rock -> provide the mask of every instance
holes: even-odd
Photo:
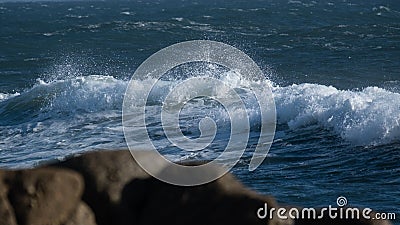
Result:
[[[190,217],[196,215],[204,220],[198,220],[200,224],[205,221],[211,223],[210,218],[200,213],[185,213],[189,216],[176,218],[176,212],[189,207],[193,207],[195,211],[210,213],[219,221],[223,218],[227,221],[234,221],[238,224],[244,222],[257,223],[266,223],[256,217],[256,210],[263,205],[265,201],[275,204],[272,198],[262,196],[248,190],[231,175],[225,175],[224,178],[204,186],[194,187],[180,187],[166,184],[150,177],[133,159],[129,151],[98,151],[74,158],[69,159],[57,165],[77,171],[83,175],[86,188],[82,199],[95,211],[97,223],[101,225],[112,224],[133,224],[137,222],[144,224],[154,224],[161,221],[182,224],[197,221]],[[142,152],[150,161],[154,160],[152,152]],[[168,211],[162,210],[157,200],[158,196]],[[152,210],[156,210],[157,214],[150,215]],[[216,207],[220,208],[217,212],[212,208]],[[181,198],[183,202],[175,201]],[[161,174],[166,170],[160,170]]]
[[[7,183],[8,177],[13,173],[11,172],[8,173],[4,171],[0,171],[0,225],[17,225],[14,210],[10,204],[7,195],[8,195],[9,187]]]
[[[96,151],[74,158],[69,159],[56,165],[59,167],[65,167],[79,172],[84,178],[86,187],[83,195],[83,199],[91,208],[95,213],[97,223],[107,225],[112,223],[116,208],[120,201],[122,189],[130,181],[135,178],[142,178],[150,176],[137,165],[129,151]]]
[[[80,202],[75,212],[74,213],[68,221],[62,225],[96,225],[95,217],[92,211],[84,202]]]
[[[272,197],[260,195],[246,188],[230,174],[226,174],[218,180],[204,185],[192,187],[182,187],[164,183],[153,178],[135,179],[124,188],[122,199],[120,212],[121,214],[119,223],[124,225],[133,224],[160,224],[168,222],[168,224],[190,224],[192,225],[201,224],[290,224],[294,221],[289,220],[285,221],[277,219],[269,220],[263,220],[258,218],[256,213],[258,208],[263,207],[265,202],[272,207],[278,207],[275,201]]]
[[[331,219],[326,213],[322,219],[280,219],[274,210],[271,220],[267,211],[264,219],[257,218],[257,211],[266,204],[271,208],[280,208],[272,197],[259,194],[246,188],[232,174],[228,173],[213,182],[204,185],[189,187],[176,186],[162,182],[146,174],[134,160],[128,151],[108,151],[106,152],[94,152],[43,168],[14,171],[6,171],[0,170],[0,225],[105,225],[158,224],[162,223],[175,224],[232,224],[306,225],[345,225],[349,224],[364,225],[390,225],[390,221],[358,219],[349,220]],[[142,152],[144,159],[161,166],[157,173],[172,176],[181,176],[182,172],[167,167],[159,162],[154,162],[154,158],[151,153]],[[200,162],[185,162],[184,165],[198,165]]]
[[[14,213],[14,211],[10,204],[8,200],[5,196],[1,196],[0,194],[0,225],[17,225],[16,220]]]
[[[53,168],[41,168],[37,169],[16,171],[11,184],[11,188],[8,195],[11,203],[15,211],[16,217],[19,225],[59,225],[66,221],[74,212],[80,201],[84,186],[82,177],[75,172],[63,169]]]
[[[7,195],[8,191],[8,187],[3,182],[3,172],[0,171],[0,225],[17,225],[15,216],[14,211],[8,200]]]
[[[129,151],[96,151],[98,152],[93,152],[74,158],[72,158],[58,164],[57,166],[66,167],[82,174],[85,180],[87,190],[93,191],[97,194],[103,195],[112,203],[118,203],[120,199],[120,194],[124,186],[133,178],[139,178],[148,177],[148,174],[143,171],[140,166],[137,165]]]

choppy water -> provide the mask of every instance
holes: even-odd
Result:
[[[257,134],[260,121],[254,100],[246,97],[246,88],[255,85],[255,81],[241,79],[224,70],[219,76],[238,90],[246,101],[252,127],[248,151],[233,171],[244,183],[263,193],[275,195],[280,202],[312,206],[335,205],[336,198],[341,195],[346,196],[350,204],[387,212],[396,212],[399,218],[400,185],[400,3],[396,1],[268,1],[195,2],[179,1],[126,2],[0,2],[0,166],[11,168],[32,166],[47,160],[61,159],[70,154],[98,149],[113,149],[126,148],[121,121],[122,102],[128,82],[138,65],[149,56],[164,47],[184,40],[203,39],[221,41],[237,47],[252,57],[261,67],[272,85],[277,109],[277,132],[268,156],[263,165],[253,172],[246,170],[251,156],[251,144],[257,142]],[[164,153],[175,159],[210,159],[226,145],[229,128],[229,117],[218,105],[207,99],[196,99],[183,110],[181,120],[186,135],[196,137],[200,118],[208,116],[216,120],[220,130],[212,145],[202,151],[192,154],[177,152],[163,137],[160,125],[157,120],[149,123],[150,135]],[[151,97],[152,104],[149,109],[157,113],[161,105],[160,100],[169,90],[160,88]],[[184,72],[195,76],[204,76],[211,71],[194,69]],[[146,85],[146,81],[137,81],[138,90]],[[165,81],[167,86],[177,81],[173,80]]]

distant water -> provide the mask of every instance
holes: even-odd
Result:
[[[252,144],[257,143],[260,120],[255,102],[248,96],[244,86],[251,87],[255,81],[243,80],[224,69],[213,71],[237,89],[246,100],[252,127],[248,150],[233,171],[245,184],[262,193],[274,195],[280,202],[309,206],[335,206],[337,196],[346,196],[350,204],[385,212],[394,212],[400,217],[400,4],[398,0],[384,1],[292,1],[269,0],[264,1],[205,1],[82,2],[0,2],[0,166],[8,168],[30,167],[49,160],[60,160],[69,155],[99,149],[115,149],[126,148],[121,121],[122,101],[128,82],[138,65],[149,56],[162,48],[185,40],[204,39],[220,41],[235,46],[250,55],[261,67],[272,85],[276,103],[278,124],[274,142],[263,165],[253,172],[246,170],[252,154]],[[205,99],[196,99],[181,113],[182,128],[189,137],[198,137],[198,120],[207,115],[216,121],[220,131],[211,146],[197,153],[179,152],[167,143],[157,120],[149,121],[150,136],[166,155],[174,159],[211,159],[226,145],[229,128],[229,116],[216,103]],[[160,100],[168,91],[161,88],[151,96],[149,110],[157,112],[161,105]],[[204,68],[200,70],[182,71],[192,76],[204,76],[211,71]],[[136,81],[138,90],[146,85],[145,81]],[[167,85],[177,80],[164,81]]]

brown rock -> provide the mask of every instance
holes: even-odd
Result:
[[[95,217],[92,211],[84,202],[80,202],[74,213],[68,221],[62,225],[96,225],[95,218]]]
[[[82,177],[75,172],[63,169],[51,168],[41,168],[37,169],[16,171],[14,179],[12,183],[12,187],[9,192],[9,200],[14,208],[17,219],[19,225],[58,225],[66,221],[73,213],[78,205],[84,187]]]
[[[325,213],[322,219],[293,219],[282,220],[275,213],[270,220],[267,212],[265,220],[257,217],[257,210],[267,203],[268,207],[279,208],[272,197],[260,195],[244,187],[233,175],[228,173],[216,181],[203,185],[191,187],[184,187],[167,184],[149,176],[138,166],[128,151],[113,151],[111,152],[97,152],[91,153],[59,163],[55,166],[63,168],[48,167],[30,170],[10,171],[0,171],[0,225],[18,225],[92,225],[99,224],[103,225],[154,224],[166,223],[171,224],[258,224],[281,225],[351,225],[390,225],[390,221],[382,220],[350,219],[332,219]],[[159,173],[174,176],[183,175],[180,172],[161,167]],[[150,153],[143,152],[150,163],[158,163]],[[87,186],[84,191],[83,200],[86,202],[80,201],[84,186],[82,175]],[[188,165],[197,165],[198,163],[184,163]],[[80,173],[75,172],[64,168],[70,168]],[[374,211],[371,216],[375,215]]]
[[[0,193],[0,225],[17,225],[15,216],[14,211],[9,202],[6,196],[7,195],[1,195]],[[5,187],[1,185],[0,184],[0,189],[2,189]]]
[[[114,213],[115,215],[116,206],[120,203],[122,189],[130,181],[135,178],[143,178],[149,176],[137,165],[129,151],[99,151],[97,152],[93,152],[74,158],[69,159],[64,162],[59,163],[57,166],[64,167],[77,171],[84,177],[86,187],[83,195],[83,199],[90,207],[94,212],[96,216],[96,220],[98,224],[112,224]]]
[[[17,225],[16,220],[14,212],[14,210],[10,204],[8,199],[7,196],[9,189],[9,187],[7,183],[8,178],[13,172],[0,171],[0,225]]]
[[[129,151],[100,151],[86,154],[82,156],[70,159],[57,165],[75,170],[82,174],[85,180],[85,191],[82,199],[93,209],[98,224],[153,224],[167,221],[172,224],[182,224],[220,223],[220,221],[232,221],[238,224],[244,222],[265,224],[265,221],[256,218],[256,210],[266,202],[276,205],[272,198],[259,195],[247,189],[230,174],[210,184],[196,187],[181,187],[170,185],[149,177],[133,159]],[[154,159],[150,152],[143,152],[150,161]],[[176,212],[183,211],[184,218]],[[193,212],[187,209],[194,208]],[[121,192],[125,190],[121,198]],[[164,202],[160,206],[159,201]]]
[[[246,188],[230,174],[226,174],[218,180],[204,185],[192,187],[182,187],[164,183],[153,178],[141,179],[135,179],[124,188],[121,204],[121,219],[120,224],[160,224],[168,221],[168,224],[235,224],[291,224],[292,220],[283,221],[276,219],[271,220],[265,219],[259,219],[256,214],[257,210],[266,203],[272,207],[276,207],[276,202],[272,197],[264,196],[258,194]]]

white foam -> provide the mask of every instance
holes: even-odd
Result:
[[[87,112],[96,112],[109,109],[113,110],[113,109],[117,110],[121,109],[123,95],[126,88],[127,82],[122,80],[119,80],[111,76],[93,75],[89,76],[81,76],[64,80],[58,80],[50,82],[39,80],[39,84],[32,88],[31,93],[36,89],[41,89],[45,88],[47,92],[51,94],[49,97],[51,103],[44,108],[46,111],[59,112],[75,112],[81,110]]]
[[[19,95],[21,94],[18,92],[14,92],[16,93],[0,93],[0,102]]]
[[[325,128],[333,130],[343,138],[356,145],[373,145],[389,143],[400,140],[400,94],[391,92],[381,88],[375,87],[368,87],[359,91],[339,90],[334,87],[315,84],[307,84],[294,85],[283,87],[275,87],[274,91],[277,110],[278,123],[287,123],[291,129],[295,129],[313,124],[317,124]]]
[[[286,87],[274,86],[273,90],[277,111],[278,123],[288,125],[289,129],[295,130],[306,126],[315,125],[325,128],[334,132],[345,140],[355,145],[378,145],[400,141],[400,93],[394,92],[376,87],[370,87],[360,90],[340,90],[334,87],[317,84],[303,83],[305,84],[294,84]],[[46,99],[38,112],[39,118],[50,118],[59,115],[78,115],[83,112],[88,113],[109,113],[113,111],[121,111],[122,103],[128,81],[117,79],[111,76],[91,75],[93,76],[82,76],[49,82],[39,80],[36,85],[19,96],[19,101],[28,101],[28,99]],[[222,75],[221,79],[232,87],[239,91],[247,105],[251,126],[256,126],[260,122],[258,105],[254,97],[248,94],[245,90],[258,85],[271,85],[270,80],[263,83],[242,79],[232,71]],[[147,104],[161,106],[163,98],[168,94],[177,81],[160,81],[150,94]],[[132,83],[137,91],[133,97],[138,99],[145,98],[144,93],[154,81],[150,79],[141,81],[137,80]],[[226,123],[228,114],[222,109],[218,109],[213,115],[219,125]],[[202,112],[201,104],[197,102],[184,108],[186,113],[190,115]],[[10,94],[0,93],[0,103],[19,95],[19,93]],[[218,87],[214,93],[218,96]],[[28,103],[26,107],[32,107]]]

